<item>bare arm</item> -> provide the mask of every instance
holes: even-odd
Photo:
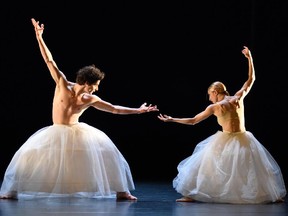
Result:
[[[114,105],[109,102],[102,100],[97,96],[95,95],[85,94],[82,99],[87,101],[84,103],[91,104],[90,106],[91,106],[99,110],[112,113],[115,114],[140,114],[144,113],[149,112],[159,111],[156,105],[154,105],[152,106],[151,104],[147,106],[147,103],[143,103],[139,108],[134,108],[123,106],[118,105]]]
[[[243,84],[242,88],[237,92],[236,91],[235,97],[236,95],[239,99],[240,98],[247,95],[251,89],[252,85],[253,85],[256,78],[255,76],[255,72],[254,67],[252,55],[248,47],[244,46],[244,50],[243,48],[242,52],[244,55],[248,60],[248,77],[247,81]]]
[[[53,57],[50,51],[46,45],[44,41],[42,36],[44,29],[44,24],[39,25],[39,21],[36,21],[33,17],[31,20],[34,27],[36,36],[40,50],[42,56],[45,62],[46,63],[52,77],[56,83],[57,84],[59,84],[59,81],[62,77],[64,81],[67,82],[65,75],[59,70],[56,63],[53,59]]]
[[[193,117],[189,118],[176,118],[166,115],[161,115],[163,114],[158,115],[158,117],[161,121],[168,122],[172,122],[189,125],[194,125],[206,119],[213,114],[214,114],[214,110],[215,108],[214,104],[211,104],[203,111],[199,113]]]
[[[148,112],[158,111],[157,107],[156,105],[152,106],[151,103],[148,107],[145,102],[138,108],[134,108],[117,105],[114,105],[108,102],[101,100],[93,104],[93,107],[103,111],[108,112],[115,114],[140,114]]]

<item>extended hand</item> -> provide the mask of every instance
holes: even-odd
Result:
[[[167,122],[171,121],[170,122],[172,121],[172,117],[164,114],[165,115],[160,114],[157,116],[161,121]]]
[[[159,111],[159,108],[158,110],[157,105],[152,105],[151,103],[148,107],[147,104],[148,103],[143,103],[140,107],[140,113],[147,112],[155,111]]]

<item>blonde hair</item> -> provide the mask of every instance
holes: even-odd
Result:
[[[223,83],[219,81],[216,81],[212,83],[208,88],[208,90],[214,90],[218,92],[218,94],[223,94],[229,96],[229,92],[227,91],[226,87]]]

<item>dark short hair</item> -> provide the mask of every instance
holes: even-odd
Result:
[[[98,80],[103,80],[106,74],[99,69],[93,64],[91,65],[85,66],[78,70],[78,71],[76,74],[76,83],[81,84],[79,85],[83,85],[86,83],[89,85],[95,84]]]

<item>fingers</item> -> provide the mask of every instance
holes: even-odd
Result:
[[[34,26],[36,31],[37,30],[43,30],[44,28],[44,24],[41,24],[40,26],[39,21],[37,21],[33,18],[31,18],[32,23]]]
[[[160,112],[160,114],[158,116],[159,119],[163,120],[167,120],[168,118],[168,116],[164,114],[163,116]]]
[[[243,46],[244,48],[242,51],[243,54],[245,54],[249,53],[249,48],[247,46]]]
[[[164,114],[163,116],[161,113],[157,116],[160,120],[161,120],[165,122],[169,122],[172,118],[173,117]]]

